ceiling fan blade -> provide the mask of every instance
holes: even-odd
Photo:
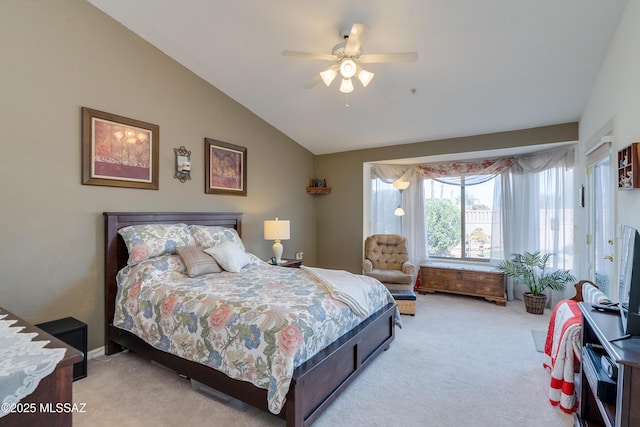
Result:
[[[282,53],[283,56],[300,57],[310,59],[314,59],[330,61],[337,61],[337,56],[330,54],[312,53],[292,51],[285,50]]]
[[[360,63],[377,63],[400,62],[416,62],[418,58],[418,54],[415,52],[403,52],[401,53],[372,54],[361,55],[359,59]]]
[[[354,23],[356,24],[353,24],[346,43],[345,48],[345,52],[349,55],[353,55],[357,54],[360,50],[363,41],[365,36],[367,27],[363,24]]]
[[[310,89],[314,87],[319,83],[322,81],[320,75],[318,74],[316,74],[315,78],[308,82],[302,87],[305,89]]]

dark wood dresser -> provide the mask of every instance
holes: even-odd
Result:
[[[640,337],[614,341],[624,334],[619,313],[596,312],[588,303],[580,302],[579,306],[583,316],[581,370],[576,382],[579,406],[574,418],[574,426],[579,427],[599,426],[616,427],[633,427],[640,426]],[[603,362],[606,357],[610,363]],[[615,371],[615,375],[609,374]]]
[[[0,314],[8,314],[3,320],[17,320],[12,326],[23,326],[21,333],[38,333],[32,341],[49,341],[45,348],[62,348],[66,350],[65,355],[58,364],[53,372],[41,380],[35,390],[29,395],[23,398],[16,406],[16,410],[0,419],[0,427],[43,426],[60,427],[71,426],[73,413],[83,409],[72,402],[72,372],[74,364],[80,362],[84,359],[83,353],[0,307]]]
[[[505,277],[502,272],[492,270],[490,267],[474,266],[467,267],[445,266],[435,265],[420,265],[420,285],[417,291],[422,294],[437,292],[443,292],[473,296],[482,297],[497,304],[502,306],[506,304]]]

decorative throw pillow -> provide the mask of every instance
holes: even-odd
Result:
[[[592,304],[606,304],[611,303],[611,300],[601,291],[597,288],[587,283],[582,286],[583,301]]]
[[[204,274],[215,273],[222,271],[220,267],[213,257],[203,251],[203,247],[193,246],[177,247],[177,252],[185,265],[186,270],[189,277],[196,277]]]
[[[215,260],[224,270],[237,273],[252,260],[243,249],[233,242],[225,242],[213,247],[205,249],[204,251],[213,257]]]
[[[150,258],[166,254],[175,254],[178,247],[194,245],[194,240],[190,233],[186,224],[144,224],[124,227],[118,230],[126,245],[129,253],[128,265],[133,265]]]
[[[234,243],[242,249],[245,250],[242,240],[235,229],[226,227],[216,226],[189,225],[188,228],[195,241],[195,244],[204,248],[209,248],[220,244],[229,241]]]

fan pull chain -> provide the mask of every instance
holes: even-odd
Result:
[[[346,99],[345,103],[345,107],[349,107],[350,106],[349,103],[349,98],[348,94],[349,93],[345,94],[345,99]]]

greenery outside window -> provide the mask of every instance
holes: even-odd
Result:
[[[425,212],[429,257],[436,258],[481,261],[489,261],[493,212],[493,198],[495,179],[495,175],[480,175],[464,177],[450,177],[439,179],[426,179],[424,187]]]

